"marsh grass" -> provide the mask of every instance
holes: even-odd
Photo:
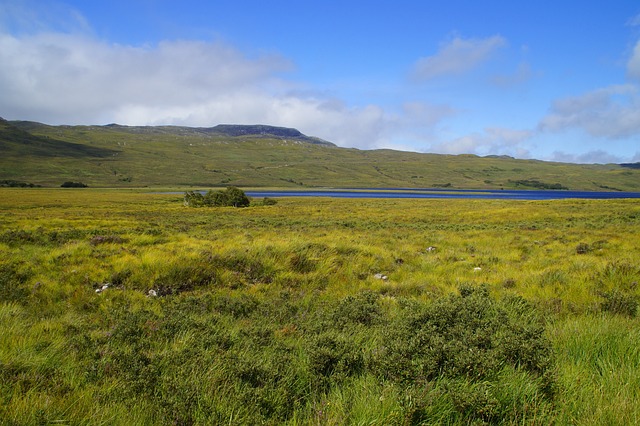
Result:
[[[640,205],[634,200],[524,202],[520,201],[280,199],[275,205],[234,208],[191,209],[184,207],[180,196],[133,191],[1,189],[0,206],[0,416],[6,424],[466,424],[632,424],[638,421],[640,364],[637,305],[640,294]]]

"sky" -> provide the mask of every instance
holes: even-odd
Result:
[[[99,124],[213,126],[220,124],[263,124],[290,127],[345,147],[451,154],[506,155],[518,158],[581,163],[640,162],[640,3],[636,0],[479,1],[475,0],[327,0],[311,2],[288,0],[108,0],[0,0],[0,116],[8,120],[29,120],[55,125]]]

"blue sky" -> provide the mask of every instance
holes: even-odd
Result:
[[[220,123],[265,124],[292,127],[343,146],[364,149],[384,148],[454,154],[498,155],[584,163],[640,162],[640,4],[636,1],[593,2],[575,1],[337,1],[307,2],[283,0],[168,1],[150,0],[108,1],[0,0],[0,116],[9,119],[33,120],[51,124],[100,124],[213,126]]]

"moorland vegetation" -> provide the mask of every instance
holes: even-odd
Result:
[[[258,202],[241,209],[230,207],[188,208],[181,195],[135,190],[81,189],[0,188],[0,418],[3,424],[279,424],[297,425],[540,424],[637,424],[640,417],[640,339],[638,311],[640,267],[640,205],[637,200],[556,200],[552,201],[283,198],[276,204]]]
[[[170,126],[132,127],[115,125],[99,126],[50,126],[38,123],[0,120],[0,179],[54,187],[65,181],[82,182],[92,187],[156,187],[205,188],[229,186],[248,187],[310,187],[502,189],[559,189],[606,191],[640,191],[640,168],[635,164],[586,165],[523,160],[503,156],[443,155],[387,150],[361,150],[338,147],[328,142],[304,135],[297,130],[267,126],[221,125],[210,128],[197,128]]]

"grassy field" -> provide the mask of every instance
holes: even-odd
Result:
[[[385,187],[495,189],[564,189],[602,191],[640,191],[640,169],[611,164],[605,165],[569,164],[507,158],[490,158],[471,155],[444,155],[386,150],[360,150],[252,135],[233,137],[186,128],[156,127],[131,128],[120,126],[50,126],[26,122],[8,122],[0,120],[0,180],[12,180],[56,188],[66,181],[81,182],[93,187],[156,187],[169,186],[192,187],[248,186],[263,187]]]
[[[280,199],[276,205],[242,208],[185,208],[181,196],[122,189],[4,189],[0,190],[0,423],[8,425],[39,424],[231,424],[346,425],[489,424],[627,425],[640,423],[640,325],[637,317],[640,273],[640,202],[636,200],[564,200],[560,201],[345,199]]]

